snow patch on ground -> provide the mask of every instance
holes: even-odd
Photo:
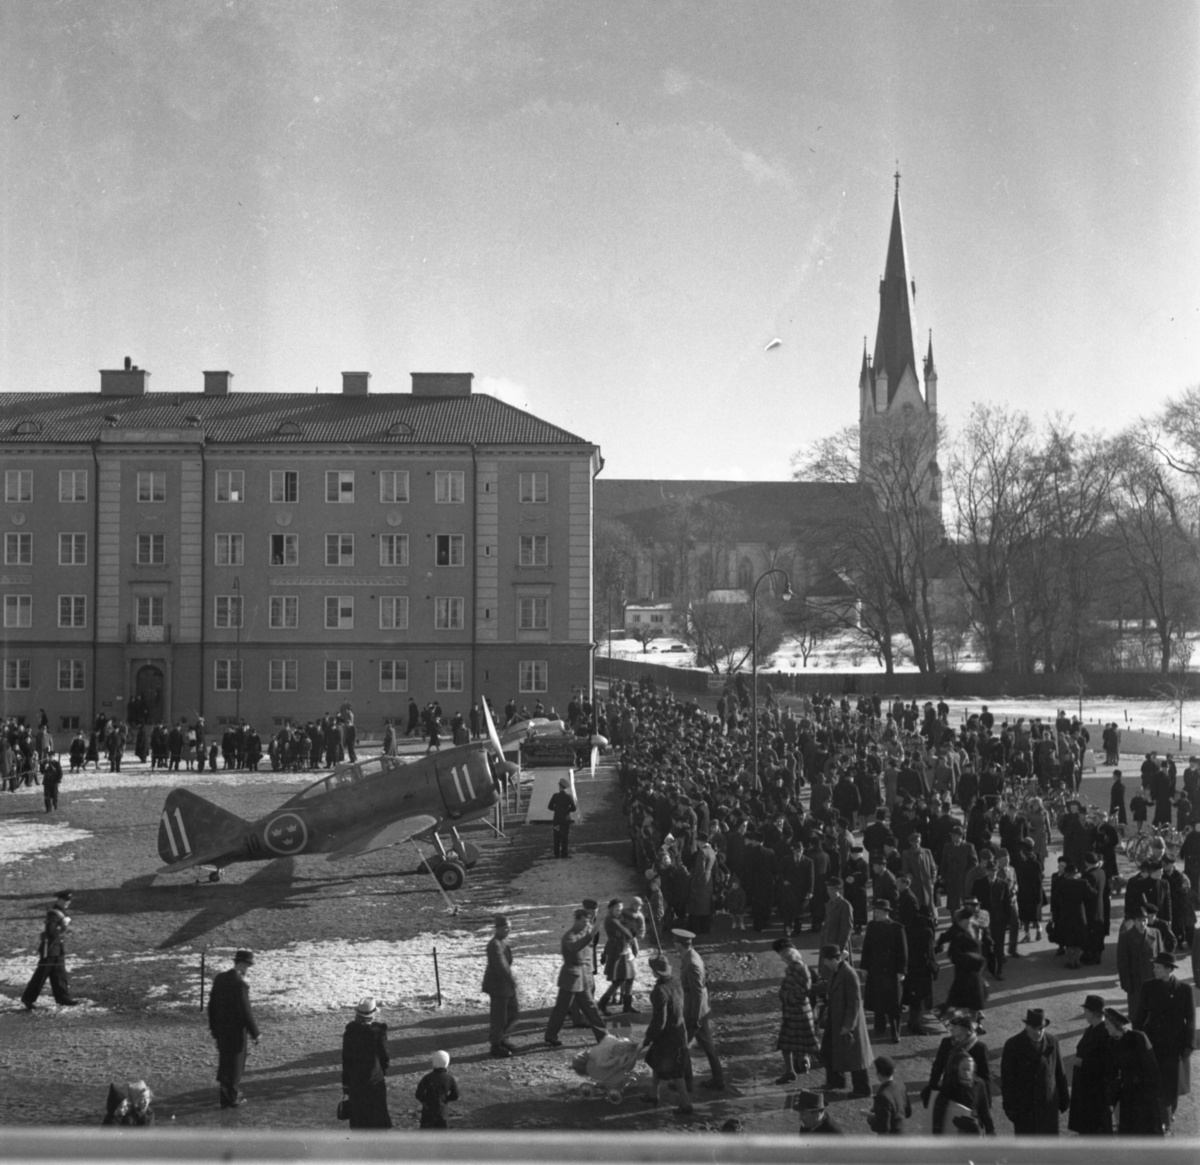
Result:
[[[0,865],[12,864],[27,856],[91,837],[90,831],[72,828],[64,824],[35,822],[0,819]]]

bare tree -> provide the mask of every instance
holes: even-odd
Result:
[[[623,617],[624,601],[633,594],[636,587],[638,543],[631,531],[622,522],[601,517],[596,520],[593,532],[593,625],[596,634],[607,634],[611,628],[614,611]]]
[[[663,632],[661,625],[646,623],[635,623],[628,628],[628,634],[641,645],[642,653],[646,653],[650,642],[662,636]]]
[[[1173,666],[1168,679],[1156,685],[1154,689],[1160,700],[1172,713],[1172,719],[1177,723],[1178,739],[1178,748],[1182,751],[1184,744],[1183,734],[1185,713],[1187,704],[1192,697],[1188,671],[1192,653],[1192,645],[1181,639],[1176,645],[1172,661]]]
[[[698,666],[711,670],[715,674],[734,674],[751,660],[753,635],[752,631],[753,617],[750,603],[739,601],[701,601],[690,603],[686,610],[679,613],[678,620],[683,629],[680,635],[693,649]],[[777,649],[782,640],[782,623],[777,604],[769,597],[760,597],[758,603],[757,632],[757,654],[760,664]]]

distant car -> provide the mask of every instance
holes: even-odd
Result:
[[[681,644],[675,644],[663,649],[665,652],[682,653],[689,651],[689,648]]]

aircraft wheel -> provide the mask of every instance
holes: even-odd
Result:
[[[480,851],[473,843],[464,842],[461,850],[455,850],[456,858],[466,869],[470,869],[474,867],[480,858]]]
[[[456,861],[447,861],[435,868],[435,876],[444,890],[451,891],[459,890],[465,881],[465,869]]]
[[[622,1091],[615,1089],[607,1091],[607,1099],[609,1103],[615,1106],[620,1105],[624,1100]]]
[[[210,873],[208,877],[208,882],[215,883],[221,881],[222,873],[219,869]]]

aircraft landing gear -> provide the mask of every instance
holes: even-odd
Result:
[[[451,828],[451,834],[453,841],[453,850],[462,866],[466,869],[470,869],[479,861],[480,853],[478,848],[462,839],[456,828]]]
[[[436,865],[433,872],[442,889],[449,891],[455,891],[461,888],[465,880],[465,870],[457,861],[447,860]]]
[[[216,883],[222,881],[224,872],[223,868],[217,868],[210,872],[207,880],[211,883]]]

